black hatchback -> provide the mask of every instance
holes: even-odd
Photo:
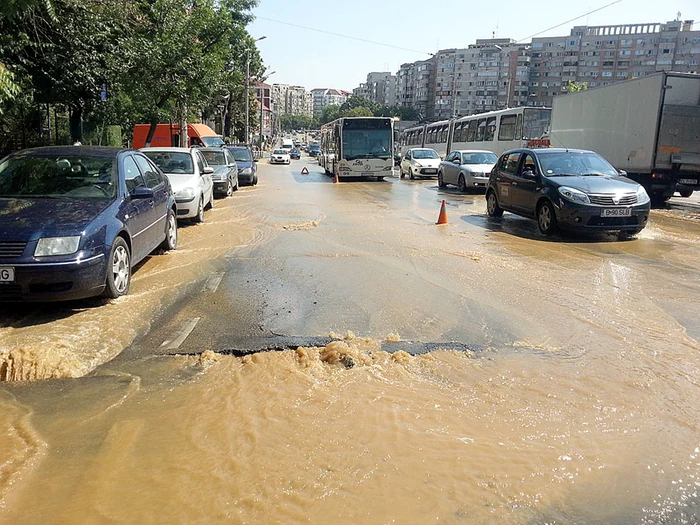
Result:
[[[583,150],[545,148],[512,150],[504,153],[492,170],[486,192],[487,212],[490,217],[501,217],[504,210],[523,216],[536,219],[540,232],[546,235],[554,234],[558,229],[586,231],[610,231],[634,235],[645,227],[649,218],[650,204],[649,196],[642,186],[621,174],[602,157],[595,152]]]

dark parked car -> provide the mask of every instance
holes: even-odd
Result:
[[[312,157],[317,157],[320,153],[320,145],[314,144],[309,147],[309,155]]]
[[[211,174],[215,194],[221,197],[227,197],[231,196],[233,192],[238,190],[239,185],[237,164],[233,156],[227,149],[213,147],[211,148],[201,148],[200,151],[204,156],[208,164],[215,171]]]
[[[299,149],[295,148],[290,151],[290,158],[292,159],[299,160],[301,157],[301,153]]]
[[[238,175],[239,183],[244,183],[251,185],[257,185],[258,181],[257,170],[257,161],[254,157],[251,149],[247,146],[226,146],[226,148],[233,156],[238,167]]]
[[[0,301],[49,301],[77,299],[100,295],[113,298],[126,294],[129,290],[132,268],[159,246],[167,250],[175,249],[177,244],[176,204],[169,181],[146,156],[137,151],[103,147],[66,146],[28,149],[11,154],[0,161]]]
[[[487,212],[490,217],[500,217],[504,210],[537,220],[539,230],[546,235],[554,233],[559,229],[594,231],[610,231],[633,235],[639,232],[647,225],[650,209],[650,199],[644,188],[619,172],[598,154],[591,151],[545,148],[510,150],[501,156],[491,172],[486,193]]]

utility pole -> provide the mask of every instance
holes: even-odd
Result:
[[[250,141],[249,124],[249,101],[250,79],[250,49],[246,51],[246,64],[245,87],[245,137],[244,142],[248,145]],[[265,35],[253,40],[256,42],[266,39],[267,38]]]

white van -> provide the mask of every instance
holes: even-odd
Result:
[[[282,144],[282,149],[290,150],[294,148],[294,143],[292,139],[283,139]]]

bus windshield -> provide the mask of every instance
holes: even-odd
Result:
[[[544,137],[549,132],[551,119],[551,109],[524,109],[523,140],[539,139]]]
[[[345,121],[342,132],[342,138],[343,158],[347,160],[379,158],[380,159],[388,159],[392,158],[392,131],[391,122],[387,120],[370,120],[358,119]]]

